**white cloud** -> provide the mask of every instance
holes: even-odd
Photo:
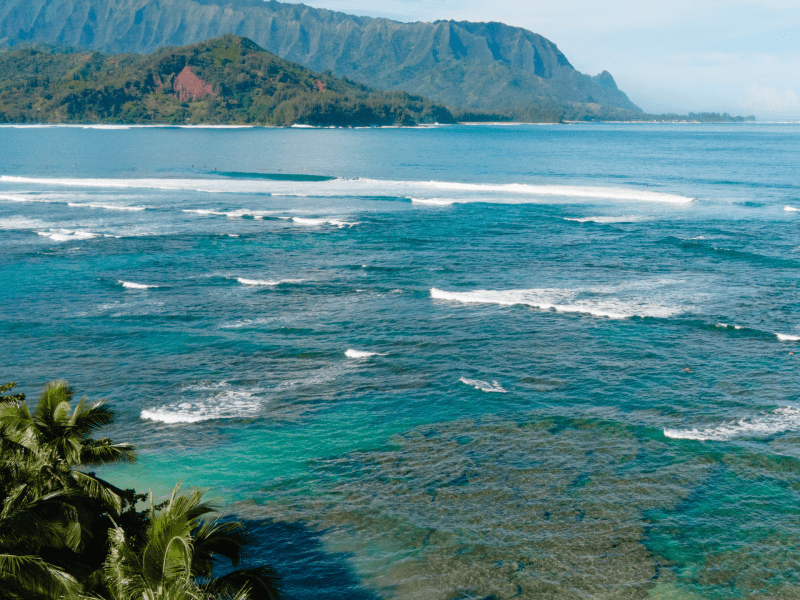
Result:
[[[790,90],[780,91],[774,88],[755,85],[749,87],[743,100],[741,105],[750,107],[751,111],[768,116],[776,116],[795,117],[800,116],[800,99],[794,90]]]

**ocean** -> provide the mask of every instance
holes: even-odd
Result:
[[[244,520],[255,533],[249,563],[269,562],[282,574],[287,597],[305,600],[579,598],[635,599],[800,598],[800,124],[709,124],[468,125],[378,129],[55,127],[0,127],[0,380],[17,382],[33,401],[46,380],[63,378],[92,400],[107,399],[118,419],[106,434],[139,447],[140,462],[99,472],[116,485],[164,494],[176,483],[207,488],[226,514]]]

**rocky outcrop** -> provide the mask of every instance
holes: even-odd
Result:
[[[175,93],[175,97],[184,102],[191,100],[194,101],[201,99],[208,95],[214,95],[213,86],[205,82],[194,74],[188,64],[176,77],[173,86]]]
[[[594,78],[576,71],[554,43],[530,31],[497,23],[481,23],[446,21],[409,23],[357,16],[302,5],[258,0],[0,0],[0,43],[41,42],[98,49],[107,52],[150,52],[164,45],[182,46],[231,32],[249,38],[275,54],[318,71],[329,71],[383,90],[399,89],[423,95],[452,106],[488,110],[546,104],[592,103],[632,111],[640,111],[617,86],[607,71]]]

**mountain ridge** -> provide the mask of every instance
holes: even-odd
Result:
[[[593,77],[578,72],[553,42],[532,31],[495,22],[445,21],[406,23],[380,18],[359,16],[297,4],[255,0],[0,0],[0,43],[46,42],[70,46],[82,46],[109,52],[151,52],[162,46],[183,46],[230,32],[248,38],[274,54],[319,72],[328,71],[385,91],[399,89],[451,106],[481,110],[507,110],[516,107],[586,105],[596,104],[632,113],[641,112],[616,85],[608,71]]]

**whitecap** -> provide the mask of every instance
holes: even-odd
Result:
[[[638,222],[646,219],[646,217],[633,215],[626,216],[601,216],[577,218],[564,218],[564,220],[577,222],[581,223],[590,222],[601,224],[628,223]]]
[[[109,210],[128,211],[136,212],[145,210],[149,207],[141,206],[120,205],[112,204],[88,203],[82,203],[68,202],[68,207],[83,208],[96,208]]]
[[[260,390],[234,390],[226,389],[206,399],[197,401],[188,401],[142,410],[140,415],[142,419],[156,421],[168,424],[186,424],[218,419],[251,418],[258,415],[261,404],[253,395]]]
[[[485,382],[485,381],[469,379],[462,376],[459,381],[467,385],[472,386],[476,389],[489,393],[508,393],[497,381],[492,381],[492,383]]]
[[[800,341],[800,336],[796,335],[793,335],[777,333],[775,335],[777,336],[778,340],[783,341]]]
[[[352,227],[359,224],[359,222],[348,222],[337,219],[319,218],[290,217],[295,224],[314,227],[327,224],[341,228],[348,227]]]
[[[156,285],[149,285],[141,284],[133,282],[129,282],[121,280],[119,280],[117,284],[121,284],[124,288],[142,290],[160,287]]]
[[[505,306],[524,305],[544,310],[553,310],[563,313],[579,313],[614,319],[623,319],[636,316],[641,317],[666,318],[685,311],[685,308],[659,304],[641,298],[624,300],[617,298],[576,299],[578,291],[559,289],[485,290],[477,290],[469,292],[452,292],[431,288],[431,299],[454,301],[462,303],[493,304]]]
[[[160,178],[119,179],[41,178],[1,175],[0,181],[9,183],[98,188],[149,188],[171,190],[191,190],[210,193],[238,193],[313,195],[322,197],[341,196],[356,196],[360,197],[393,195],[408,198],[452,198],[460,202],[513,203],[534,203],[547,202],[551,199],[561,199],[572,202],[582,200],[629,201],[686,204],[694,201],[691,197],[630,187],[615,188],[587,186],[539,185],[517,183],[503,184],[478,184],[438,181],[402,181],[340,178],[324,181],[232,180],[228,178],[206,178],[184,179]]]
[[[789,212],[800,212],[800,208],[796,208],[788,205],[784,207],[784,211]]]
[[[231,211],[224,211],[209,209],[183,209],[182,212],[202,215],[225,216],[229,218],[238,218],[251,217],[256,220],[263,220],[264,216],[272,214],[276,211],[257,211],[246,209],[239,209]]]
[[[410,198],[412,204],[417,204],[435,206],[450,206],[458,201],[454,199],[438,198],[414,198]]]
[[[75,231],[64,229],[51,229],[48,231],[37,231],[38,235],[49,238],[54,241],[62,242],[67,241],[82,240],[86,240],[98,237],[101,235],[100,234],[84,231]]]
[[[649,191],[633,188],[611,188],[591,186],[539,185],[514,183],[508,184],[478,184],[430,181],[421,184],[438,189],[471,192],[493,192],[542,196],[549,196],[596,199],[643,201],[652,202],[687,203],[692,202],[694,198],[673,194]],[[419,185],[421,182],[412,182]]]
[[[292,279],[270,280],[260,280],[237,277],[237,281],[243,285],[256,286],[275,286],[286,283],[299,283],[305,280],[301,279]]]
[[[700,429],[696,428],[687,430],[669,429],[664,429],[664,436],[675,439],[723,441],[736,437],[763,437],[800,429],[800,409],[787,406],[755,418],[726,422],[719,426]]]
[[[383,354],[373,352],[361,351],[353,349],[347,349],[344,353],[346,357],[354,359],[363,359],[368,358],[374,356],[386,356]]]
[[[716,327],[726,329],[731,328],[736,330],[740,330],[745,328],[744,327],[739,325],[731,325],[724,323],[718,323],[714,326]]]

